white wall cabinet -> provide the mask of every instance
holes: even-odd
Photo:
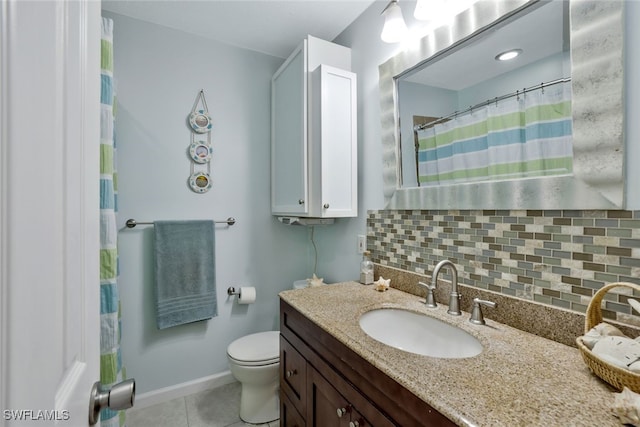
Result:
[[[350,71],[351,53],[349,48],[308,36],[272,77],[271,189],[272,211],[273,215],[332,218],[357,216],[357,86],[356,75]]]

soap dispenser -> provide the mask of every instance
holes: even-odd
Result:
[[[370,253],[368,250],[363,253],[363,259],[360,266],[360,283],[367,285],[372,284],[374,280],[374,269],[373,262],[369,259]]]

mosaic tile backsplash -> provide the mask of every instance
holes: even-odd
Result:
[[[510,210],[381,210],[368,212],[367,227],[367,245],[375,263],[430,276],[436,263],[446,258],[456,263],[460,283],[507,295],[584,313],[594,293],[607,283],[623,281],[640,285],[640,211]],[[606,295],[602,311],[603,317],[634,325],[640,325],[640,317],[631,315],[631,307],[625,302],[632,294],[640,298],[640,294],[627,288],[617,288]],[[451,280],[445,268],[443,279]]]

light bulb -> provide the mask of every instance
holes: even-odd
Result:
[[[404,39],[408,34],[408,29],[403,18],[401,10],[397,3],[397,0],[392,0],[382,12],[385,18],[385,23],[381,34],[381,38],[384,42],[391,43],[395,43]]]
[[[416,7],[414,11],[414,15],[415,19],[425,21],[430,20],[431,18],[428,4],[429,0],[417,0]]]
[[[520,49],[511,49],[513,50],[506,51],[496,55],[495,59],[499,61],[507,61],[513,59],[519,55],[523,51]]]

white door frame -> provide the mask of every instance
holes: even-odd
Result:
[[[88,405],[91,386],[99,377],[99,179],[100,1],[86,0],[32,1],[2,0],[0,7],[0,408],[0,425],[88,425]]]

